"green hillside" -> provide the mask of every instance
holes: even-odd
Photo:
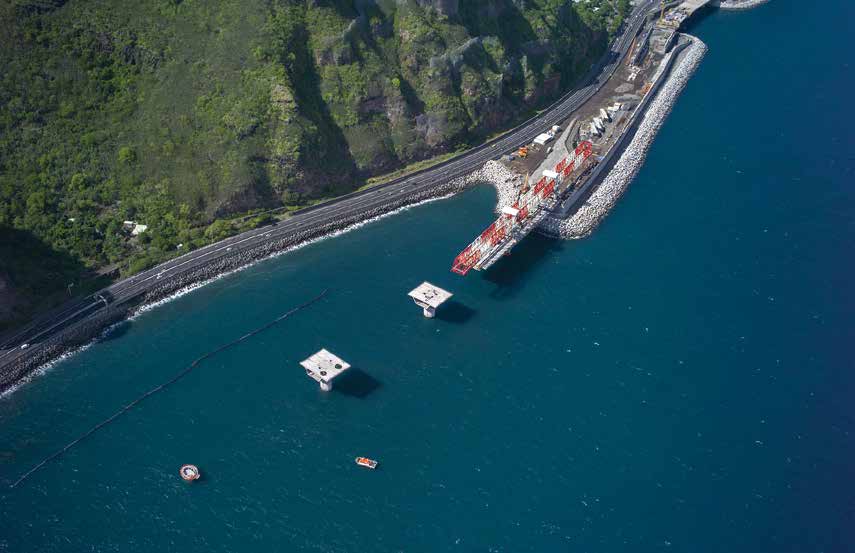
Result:
[[[233,218],[266,208],[302,205],[356,189],[369,177],[393,171],[414,162],[476,143],[552,100],[577,79],[603,51],[628,8],[628,0],[291,0],[206,1],[202,0],[10,0],[0,3],[0,198],[0,295],[19,293],[6,323],[26,317],[44,297],[62,297],[71,281],[82,291],[97,270],[137,271],[186,250],[263,222],[260,218]],[[53,253],[64,261],[45,274],[26,258],[34,241],[45,260]],[[149,230],[133,238],[121,226],[126,219],[143,223]],[[26,233],[27,240],[9,239],[15,233]]]

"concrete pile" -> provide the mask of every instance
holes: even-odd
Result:
[[[490,161],[474,172],[426,190],[395,199],[369,210],[355,210],[346,216],[324,224],[316,224],[275,241],[271,241],[244,251],[238,251],[200,267],[172,277],[164,278],[160,285],[132,304],[113,305],[32,348],[32,353],[13,366],[6,367],[5,374],[0,374],[0,391],[56,357],[95,338],[107,327],[139,311],[141,305],[149,304],[276,254],[285,252],[306,243],[343,232],[415,204],[456,193],[476,184],[487,183],[495,187],[498,196],[496,210],[515,201],[522,178],[497,161]],[[692,45],[688,47],[649,107],[634,137],[609,174],[592,194],[588,201],[566,220],[556,221],[549,219],[540,224],[557,224],[560,229],[550,229],[549,234],[558,234],[564,238],[580,238],[590,233],[622,194],[642,164],[647,149],[678,96],[706,52],[706,47],[700,40],[692,38]]]
[[[449,195],[481,182],[492,182],[496,179],[495,168],[489,164],[478,171],[432,188],[389,201],[374,209],[356,210],[346,216],[325,224],[316,224],[277,240],[268,242],[247,250],[237,251],[199,267],[177,275],[163,278],[157,286],[135,301],[112,306],[69,327],[41,343],[30,345],[30,354],[0,371],[0,394],[41,367],[47,368],[48,364],[63,354],[89,343],[100,336],[104,329],[143,310],[148,306],[205,284],[210,281],[251,265],[259,261],[331,235],[337,235],[413,205]]]
[[[167,298],[171,298],[201,286],[213,280],[249,266],[257,262],[289,251],[315,241],[344,233],[423,202],[451,195],[475,185],[484,183],[491,184],[497,189],[499,198],[497,209],[515,199],[514,178],[518,184],[521,178],[498,162],[490,161],[478,170],[427,190],[419,192],[385,203],[382,207],[355,212],[350,215],[324,225],[318,225],[300,232],[293,233],[286,238],[265,243],[251,249],[236,252],[231,255],[213,261],[195,270],[166,279],[157,287],[148,292],[141,301],[141,306],[133,308],[127,315],[133,315]]]
[[[623,194],[643,163],[647,151],[659,129],[670,112],[677,98],[707,51],[706,45],[697,38],[689,37],[693,42],[682,53],[659,91],[648,107],[633,138],[611,170],[583,205],[567,219],[562,220],[548,219],[543,224],[550,227],[542,229],[546,233],[568,239],[585,237],[591,233]]]
[[[430,189],[395,200],[375,209],[356,212],[333,222],[292,234],[283,239],[266,243],[251,249],[237,252],[231,255],[211,262],[195,270],[165,280],[162,284],[145,295],[142,302],[145,307],[162,299],[238,270],[259,261],[291,250],[307,243],[352,230],[403,209],[429,200],[447,196],[479,184],[490,184],[496,188],[498,197],[496,212],[500,211],[502,206],[511,204],[515,201],[521,177],[496,161],[490,161],[477,170]]]
[[[414,193],[405,197],[392,200],[377,208],[357,211],[326,224],[315,225],[302,231],[293,233],[282,239],[268,242],[247,250],[239,251],[231,255],[211,262],[195,270],[167,279],[158,287],[147,293],[143,300],[143,304],[150,304],[186,288],[212,279],[280,253],[284,253],[297,247],[316,240],[348,231],[403,209],[429,200],[454,194],[474,184],[488,180],[489,170],[485,167],[468,175],[458,178],[424,191]]]
[[[265,243],[254,248],[238,252],[211,262],[195,270],[166,279],[162,284],[146,294],[141,303],[142,307],[135,308],[131,314],[141,311],[165,298],[174,296],[267,258],[281,254],[315,241],[349,231],[409,207],[434,199],[448,196],[478,184],[487,183],[496,187],[499,196],[498,209],[511,197],[511,204],[516,193],[511,180],[520,178],[496,161],[490,161],[478,170],[427,190],[391,201],[376,209],[359,211],[324,225],[318,225],[300,232],[293,233],[286,238]]]

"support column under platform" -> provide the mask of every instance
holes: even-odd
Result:
[[[352,366],[326,349],[322,349],[310,357],[300,363],[306,371],[307,376],[319,383],[321,390],[328,392],[332,390],[334,380]]]
[[[454,295],[453,294],[427,282],[424,282],[408,294],[413,300],[415,304],[423,308],[423,315],[427,318],[434,318],[438,307]]]

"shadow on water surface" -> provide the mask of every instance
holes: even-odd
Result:
[[[382,383],[369,374],[357,368],[352,368],[336,379],[333,391],[361,399],[366,397],[382,386]]]
[[[436,318],[443,321],[458,324],[462,324],[470,320],[478,312],[466,305],[455,300],[450,300],[439,308],[436,314]]]
[[[513,249],[510,254],[502,258],[491,268],[485,273],[484,278],[497,286],[490,294],[491,299],[508,299],[516,295],[523,289],[527,276],[540,264],[552,257],[552,253],[562,252],[564,248],[562,240],[551,238],[536,234],[531,234]]]

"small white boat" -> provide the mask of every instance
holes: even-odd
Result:
[[[367,468],[374,469],[378,466],[378,461],[364,457],[357,457],[355,460],[356,464]]]

